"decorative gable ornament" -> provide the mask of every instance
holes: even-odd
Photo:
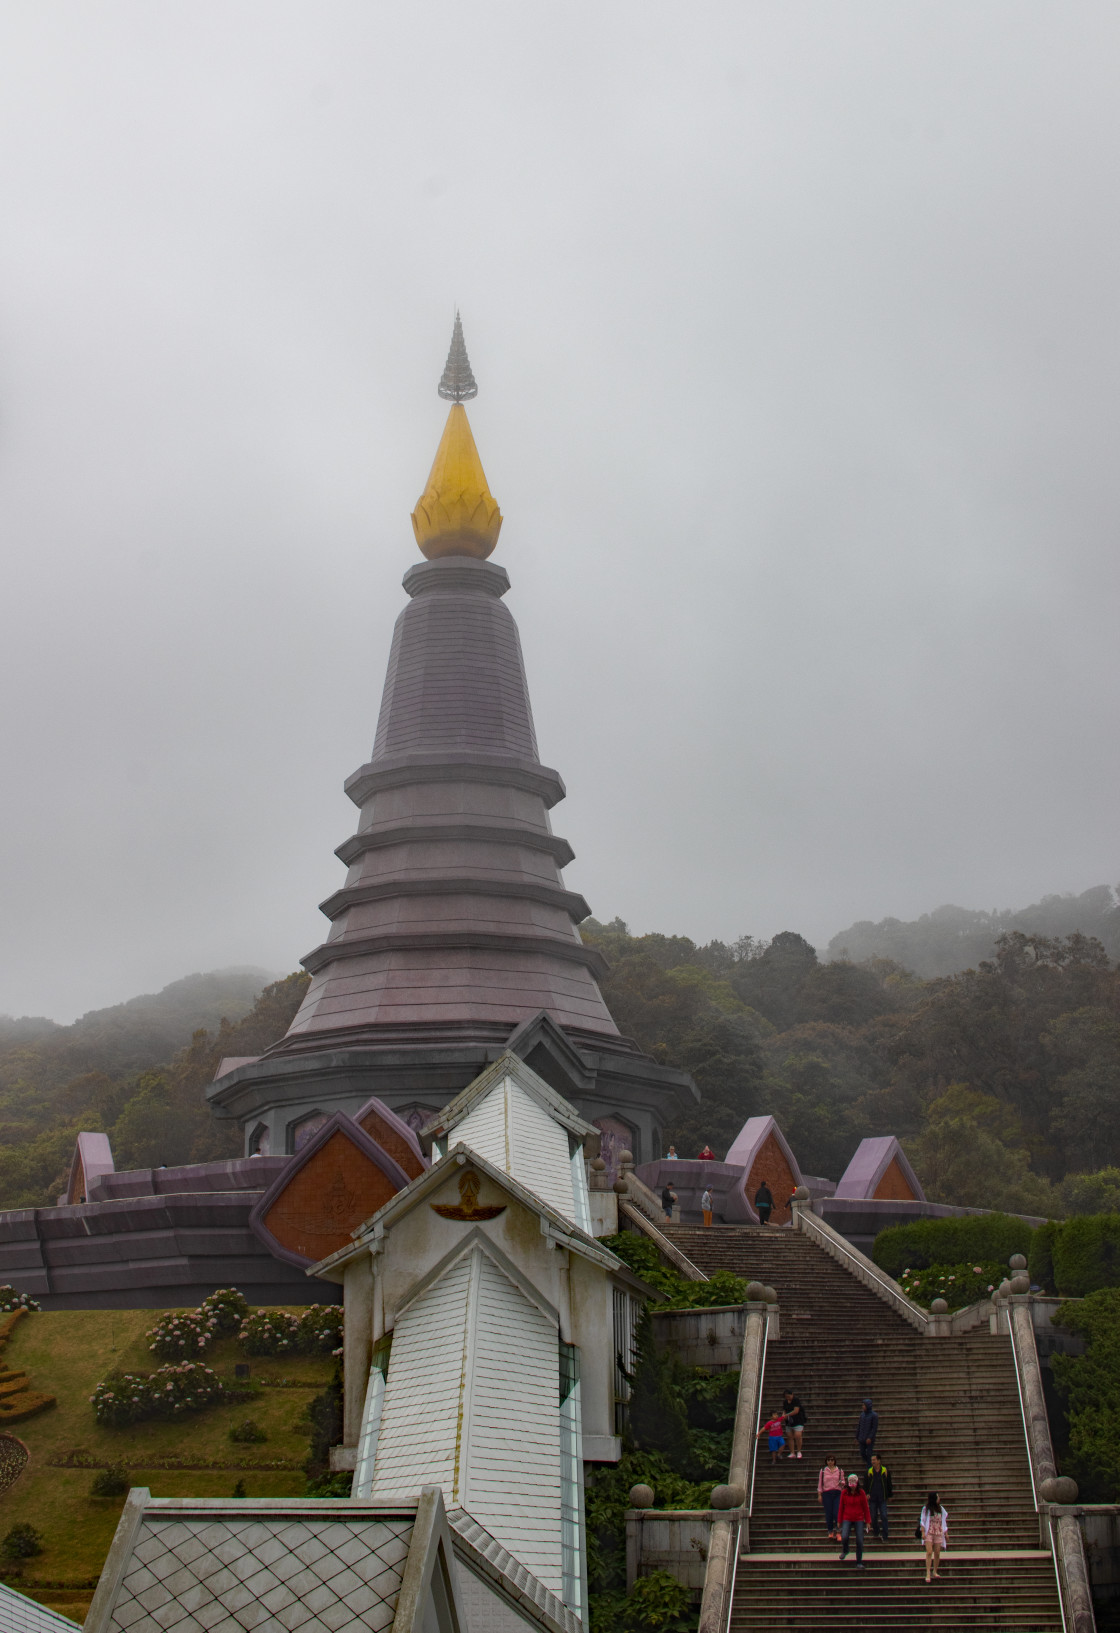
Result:
[[[726,1193],[724,1217],[727,1222],[759,1222],[752,1198],[764,1180],[773,1195],[772,1222],[785,1224],[790,1218],[789,1199],[793,1191],[802,1184],[801,1171],[791,1148],[773,1116],[748,1118],[727,1153],[724,1166],[740,1170]]]

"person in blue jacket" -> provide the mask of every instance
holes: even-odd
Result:
[[[856,1438],[860,1445],[865,1466],[870,1463],[877,1434],[879,1420],[870,1398],[864,1398],[862,1411],[857,1424]]]

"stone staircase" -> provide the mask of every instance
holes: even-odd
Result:
[[[808,1418],[802,1462],[785,1459],[774,1468],[760,1448],[755,1477],[748,1550],[739,1562],[732,1633],[755,1629],[877,1628],[985,1626],[1020,1629],[1061,1629],[1060,1611],[1051,1556],[1041,1551],[1010,1340],[982,1328],[955,1338],[926,1338],[807,1237],[789,1228],[673,1226],[665,1233],[705,1272],[724,1268],[777,1289],[782,1338],[768,1345],[763,1387],[763,1412],[777,1406],[785,1387],[800,1395]],[[894,1481],[889,1542],[867,1540],[864,1572],[837,1563],[837,1546],[828,1542],[816,1490],[818,1470],[831,1450],[845,1471],[862,1473],[854,1429],[864,1395],[870,1395],[881,1418],[877,1447]],[[949,1539],[940,1580],[927,1589],[914,1527],[928,1490],[937,1488],[949,1514]]]

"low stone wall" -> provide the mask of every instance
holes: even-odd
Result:
[[[670,1350],[685,1366],[705,1368],[714,1372],[739,1369],[746,1324],[747,1305],[731,1305],[706,1308],[653,1311],[652,1318],[655,1341],[658,1347]]]
[[[638,1578],[658,1570],[667,1570],[681,1583],[699,1592],[703,1589],[713,1520],[727,1518],[710,1510],[678,1510],[630,1509],[626,1514],[627,1590],[631,1589]]]
[[[1120,1599],[1120,1505],[1078,1505],[1074,1512],[1083,1535],[1094,1602],[1103,1603]]]

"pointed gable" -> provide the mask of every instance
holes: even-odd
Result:
[[[838,1199],[908,1201],[925,1201],[924,1191],[897,1138],[891,1135],[866,1138],[860,1143],[834,1193]]]
[[[568,1102],[514,1054],[507,1051],[423,1128],[423,1136],[433,1139],[433,1148],[445,1152],[448,1141],[464,1144],[585,1230],[590,1228],[590,1211],[582,1152],[584,1141],[597,1133]]]
[[[408,1184],[410,1175],[378,1144],[346,1114],[336,1112],[289,1163],[254,1208],[249,1221],[251,1229],[270,1251],[288,1262],[307,1267],[349,1244],[353,1231]]]
[[[359,1111],[354,1114],[354,1120],[371,1139],[393,1158],[411,1180],[419,1176],[429,1166],[414,1130],[382,1101],[372,1096]]]
[[[735,1216],[757,1220],[753,1199],[758,1188],[765,1180],[773,1196],[773,1223],[785,1223],[790,1219],[789,1196],[802,1183],[800,1169],[790,1147],[773,1116],[757,1116],[747,1120],[726,1156],[725,1165],[738,1167],[742,1174],[735,1187]]]

